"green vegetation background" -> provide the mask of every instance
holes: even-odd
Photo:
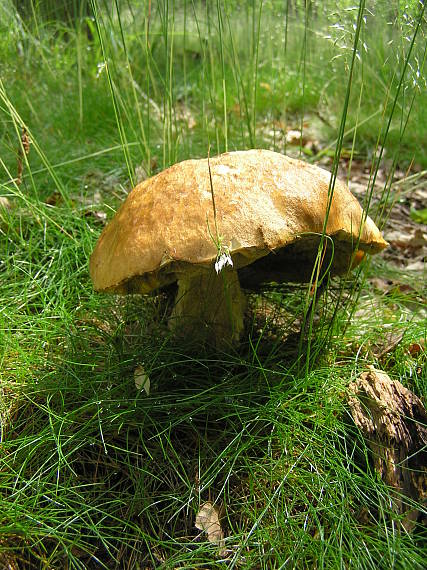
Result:
[[[371,469],[366,445],[349,421],[344,400],[348,384],[369,364],[377,364],[425,399],[426,388],[421,359],[408,356],[407,346],[425,335],[419,292],[378,297],[365,280],[372,273],[395,278],[397,270],[379,259],[346,284],[332,285],[309,344],[311,357],[305,366],[277,338],[288,333],[305,309],[306,289],[268,292],[252,301],[264,314],[273,311],[280,322],[260,335],[255,322],[248,344],[226,354],[188,353],[162,326],[160,300],[101,296],[93,293],[86,264],[100,230],[136,181],[179,160],[236,149],[269,148],[333,166],[341,157],[371,166],[374,179],[380,167],[392,174],[397,169],[425,169],[427,121],[424,65],[426,54],[424,7],[419,2],[362,2],[190,1],[19,2],[3,1],[0,6],[0,193],[13,207],[1,209],[0,244],[0,349],[1,377],[0,562],[22,568],[273,568],[422,568],[426,557],[425,530],[420,524],[411,535],[401,531],[391,493]],[[221,562],[216,549],[194,527],[194,514],[206,499],[223,504],[227,562]],[[386,325],[404,333],[403,342],[386,359],[376,359],[371,348],[382,336]],[[395,197],[387,179],[377,213],[378,223],[384,223]],[[142,365],[152,383],[149,397],[135,389],[134,370]],[[32,141],[28,157],[19,146],[23,127]],[[300,131],[298,144],[291,144],[288,130]],[[23,162],[22,184],[17,179],[17,161]],[[351,320],[358,298],[364,310]],[[368,183],[365,196],[369,203],[372,188]],[[353,46],[356,33],[361,34],[355,51]]]

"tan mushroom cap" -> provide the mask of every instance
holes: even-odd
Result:
[[[212,268],[217,256],[218,250],[213,238],[215,234],[215,222],[208,163],[207,159],[184,161],[173,166],[136,186],[111,221],[102,232],[90,260],[90,274],[96,290],[145,293],[173,282],[185,271],[200,267]],[[279,253],[288,249],[293,244],[293,258],[275,258],[281,262],[280,277],[289,280],[306,278],[307,271],[300,271],[294,268],[301,264],[306,250],[315,248],[313,234],[322,234],[328,199],[330,173],[318,167],[266,150],[252,150],[226,153],[209,160],[215,201],[218,233],[222,244],[230,252],[235,269],[239,270],[271,253]],[[364,216],[362,208],[343,182],[337,179],[325,233],[334,238],[335,252],[332,273],[341,273],[347,269],[350,257],[357,244],[359,249],[372,253],[380,252],[387,245],[373,221],[368,216],[360,229]]]

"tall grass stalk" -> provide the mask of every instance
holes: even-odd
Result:
[[[132,69],[132,64],[130,60],[124,33],[118,0],[114,0],[117,18],[119,26],[121,40],[125,57],[127,71],[129,75],[129,82],[131,89],[133,99],[132,103],[137,115],[137,124],[139,129],[139,133],[138,141],[141,136],[142,138],[142,142],[140,150],[142,156],[145,156],[145,163],[149,173],[150,165],[149,167],[150,159],[150,152],[144,122],[141,111],[141,103],[136,89],[137,85]],[[148,104],[146,108],[150,108]]]
[[[258,74],[260,41],[261,21],[262,16],[263,0],[259,2],[258,14],[256,18],[255,6],[254,2],[252,6],[252,36],[253,56],[252,54],[253,62],[253,70],[252,74],[253,80],[252,110],[253,140],[255,147],[256,145],[256,140],[257,122],[256,118],[257,98]]]
[[[114,60],[107,54],[106,43],[103,36],[103,30],[105,30],[105,25],[101,16],[98,5],[98,0],[91,0],[97,32],[103,58],[102,65],[107,78],[113,107],[118,131],[125,160],[129,179],[133,186],[134,180],[134,170],[131,157],[128,148],[127,136],[124,127],[119,104],[118,91],[112,76],[112,69],[110,69]]]
[[[224,16],[227,22],[228,37],[229,37],[231,56],[231,66],[237,91],[237,95],[239,116],[243,123],[245,123],[247,128],[250,148],[255,148],[255,142],[253,129],[251,123],[250,111],[248,97],[244,84],[241,67],[239,63],[239,56],[237,52],[236,45],[233,35],[232,23],[231,21],[230,12],[226,4],[224,4]],[[242,132],[242,139],[246,139]]]
[[[354,38],[351,63],[349,69],[346,91],[341,116],[340,123],[328,191],[328,200],[326,206],[326,211],[316,259],[306,296],[306,308],[303,319],[303,330],[305,330],[306,323],[306,319],[309,318],[308,329],[308,339],[307,352],[305,360],[305,371],[307,375],[310,371],[311,363],[310,357],[311,351],[311,342],[313,330],[313,322],[314,314],[312,310],[308,315],[308,309],[316,302],[317,290],[327,243],[326,229],[327,225],[333,198],[335,185],[343,143],[353,77],[354,68],[358,51],[359,39],[363,21],[363,17],[365,6],[365,0],[360,0],[358,11],[357,21],[354,33]],[[302,344],[303,340],[301,335],[300,346],[300,352],[302,349]],[[303,50],[305,62],[305,57],[306,49]],[[307,28],[307,17],[305,24]],[[362,227],[358,229],[361,233]]]
[[[223,11],[220,0],[217,0],[217,11],[218,31],[220,50],[220,55],[222,78],[223,104],[223,109],[224,139],[225,151],[228,152],[228,131],[227,108],[227,91],[225,71],[224,49],[223,26]]]

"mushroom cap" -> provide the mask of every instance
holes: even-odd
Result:
[[[212,268],[218,254],[217,236],[230,255],[244,286],[250,287],[258,281],[308,281],[310,277],[324,223],[327,208],[330,173],[316,166],[267,150],[250,150],[226,153],[210,159],[188,160],[174,165],[135,187],[101,234],[90,260],[90,273],[95,289],[101,291],[146,293],[176,281],[183,272]],[[375,253],[388,246],[374,222],[364,215],[362,208],[344,183],[336,179],[326,230],[332,274],[348,271],[354,249]],[[215,222],[212,192],[214,196],[216,218]]]

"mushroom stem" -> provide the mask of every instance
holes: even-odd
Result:
[[[170,323],[175,330],[189,335],[193,338],[205,339],[217,346],[229,344],[239,339],[244,327],[244,314],[246,306],[246,300],[240,286],[237,271],[231,268],[225,268],[217,275],[214,270],[204,270],[183,275],[178,278],[178,290],[175,301],[175,305],[170,318]]]

